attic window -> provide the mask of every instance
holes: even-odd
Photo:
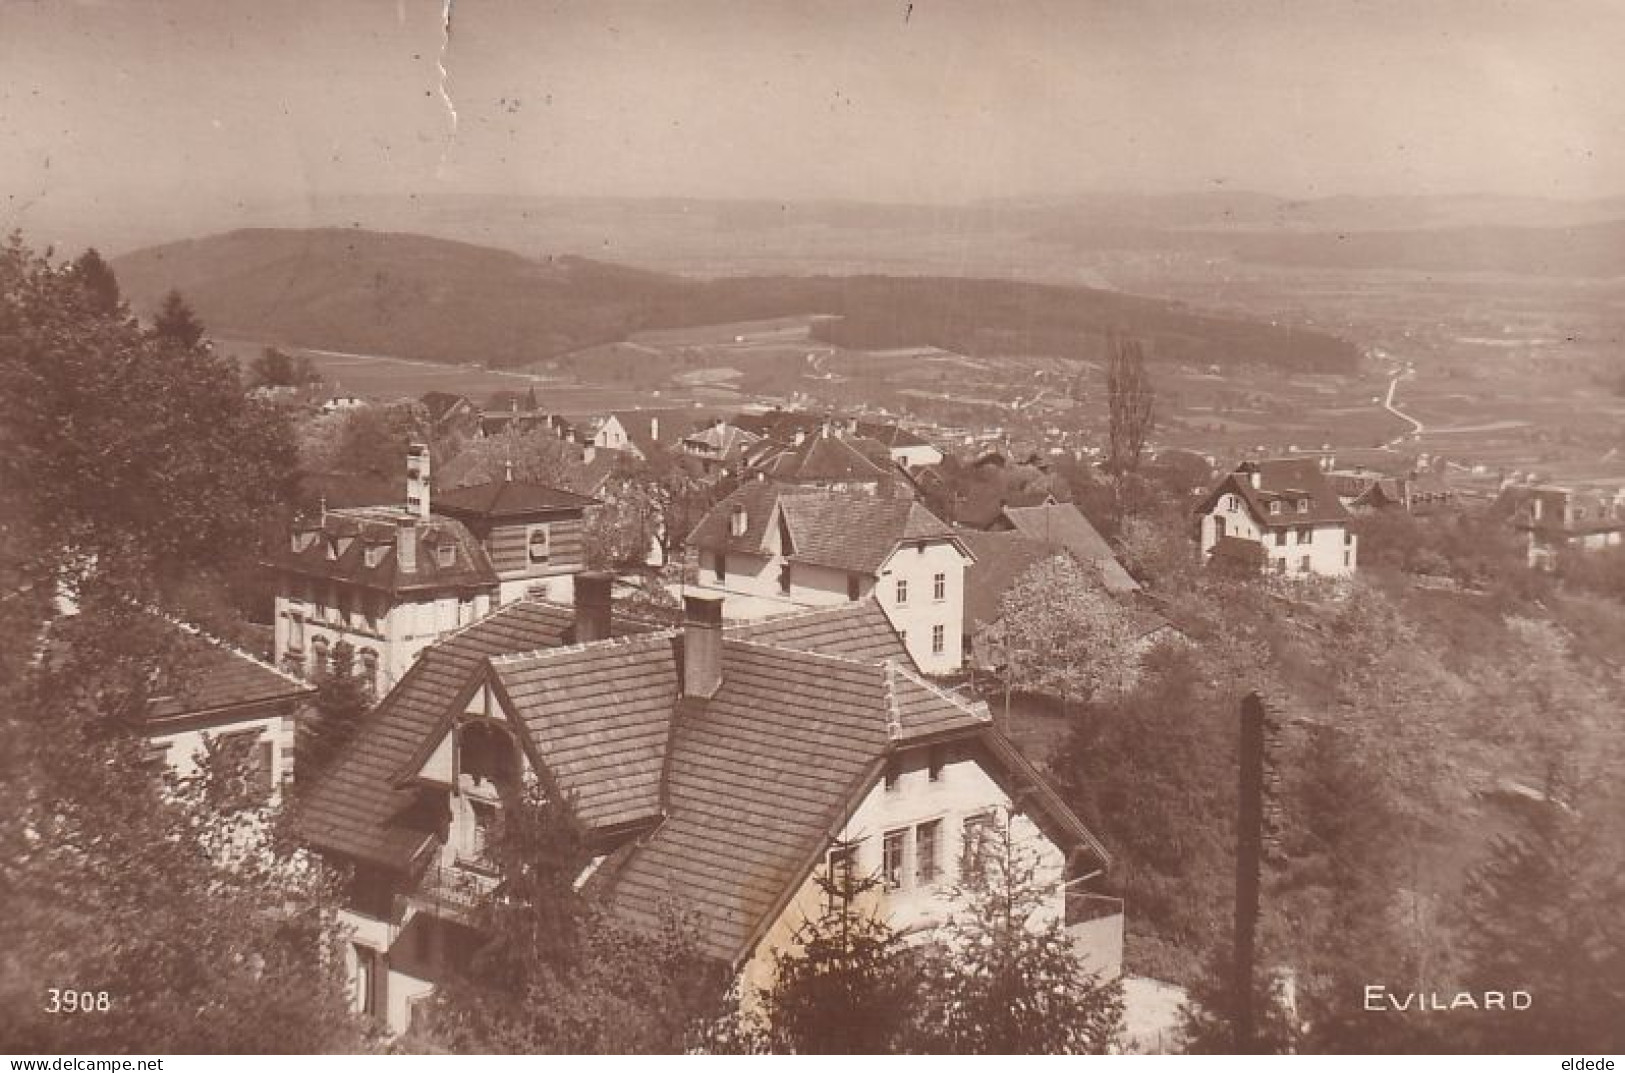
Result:
[[[381,544],[375,544],[367,547],[365,554],[365,565],[370,568],[375,567],[381,562],[385,550],[385,546]]]
[[[732,510],[730,518],[730,535],[736,539],[744,536],[748,527],[748,515],[744,505],[735,505]]]
[[[455,545],[449,544],[442,544],[437,547],[437,557],[439,566],[443,568],[450,568],[455,565],[456,553]]]
[[[1309,509],[1309,500],[1306,498],[1301,498],[1297,500],[1297,513],[1307,513]]]
[[[1273,515],[1281,513],[1281,502],[1278,500],[1272,500],[1269,504],[1269,513]]]
[[[337,539],[332,537],[328,537],[325,542],[326,546],[326,559],[333,560],[338,557],[339,552]]]

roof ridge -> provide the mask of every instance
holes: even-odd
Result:
[[[668,640],[682,633],[681,626],[648,633],[605,638],[597,640],[509,653],[498,653],[487,656],[486,660],[494,666],[499,663],[511,663],[577,653],[591,649],[602,649],[621,648],[657,640]]]
[[[736,621],[732,624],[724,626],[724,631],[750,628],[792,622],[820,615],[830,615],[848,612],[852,608],[866,605],[878,607],[878,603],[872,592],[854,601],[818,607],[812,607],[779,615],[754,620]]]
[[[829,660],[864,668],[875,669],[884,665],[875,662],[844,654],[797,648],[774,642],[744,638],[724,638],[728,644],[740,645],[803,657],[812,657]]]

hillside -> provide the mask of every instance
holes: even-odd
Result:
[[[1177,304],[1084,288],[944,277],[782,276],[693,280],[572,257],[536,261],[501,250],[421,236],[350,229],[260,230],[240,231],[144,249],[112,262],[133,307],[148,313],[171,287],[180,289],[215,334],[307,347],[500,367],[523,365],[648,330],[818,313],[845,318],[829,326],[829,339],[851,348],[932,345],[986,354],[1013,353],[1092,357],[1109,329],[1143,338],[1155,358],[1221,365],[1247,363],[1326,371],[1351,370],[1359,358],[1353,346],[1329,336],[1190,312]]]

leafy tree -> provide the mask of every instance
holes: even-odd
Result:
[[[146,702],[147,684],[170,657],[158,643],[166,634],[121,598],[89,594],[78,616],[54,628],[48,656],[19,679],[0,684],[0,730],[8,741],[0,787],[0,880],[6,888],[6,912],[0,915],[0,1022],[7,1048],[22,1051],[229,1053],[356,1050],[370,1045],[364,1028],[352,1017],[338,966],[337,888],[328,872],[279,838],[270,806],[234,795],[230,772],[217,766],[222,750],[209,750],[198,778],[161,779],[136,728]],[[93,993],[94,1010],[74,1016],[48,1013],[51,988]]]
[[[172,343],[184,349],[191,349],[199,346],[203,341],[205,328],[179,291],[172,289],[166,296],[153,324],[152,333],[155,338]]]
[[[248,366],[248,387],[301,387],[322,382],[323,378],[307,355],[293,356],[275,347],[266,347]]]
[[[73,271],[80,285],[84,289],[90,309],[97,314],[110,316],[118,312],[122,301],[119,286],[114,272],[95,248],[91,246],[73,262]]]
[[[1553,782],[1543,802],[1531,802],[1510,834],[1494,840],[1484,861],[1468,874],[1461,939],[1466,965],[1466,985],[1479,990],[1526,990],[1533,1000],[1527,1011],[1474,1018],[1478,1045],[1492,1052],[1539,1053],[1578,1052],[1618,1053],[1625,1045],[1625,942],[1619,907],[1625,903],[1625,857],[1619,837],[1625,818],[1618,793],[1593,792],[1580,809],[1562,800],[1561,782]]]
[[[245,398],[233,366],[200,345],[187,347],[146,336],[132,320],[99,315],[91,310],[75,269],[53,265],[13,238],[0,254],[0,484],[8,490],[8,551],[22,582],[33,582],[47,591],[109,581],[134,598],[152,599],[161,588],[204,568],[255,556],[259,528],[292,493],[295,457],[287,424],[274,409]]]
[[[470,441],[458,457],[458,465],[463,468],[462,484],[472,484],[503,480],[511,469],[513,479],[581,491],[586,483],[586,474],[578,448],[543,430],[526,431],[509,430],[497,435]]]
[[[588,566],[592,569],[612,569],[620,567],[642,567],[656,544],[662,528],[663,514],[659,487],[629,472],[611,478],[599,494],[600,504],[588,511],[584,536]]]
[[[958,905],[936,937],[933,952],[927,956],[915,1044],[928,1051],[961,1054],[1101,1054],[1113,1046],[1122,1026],[1121,984],[1098,978],[1076,953],[1062,917],[1051,912],[1059,894],[1059,878],[1046,878],[1036,854],[1016,841],[1008,817],[994,824],[978,862],[952,896]]]
[[[1061,554],[1034,565],[1006,593],[1001,603],[999,621],[990,629],[990,641],[1003,650],[1011,682],[1017,689],[1054,696],[1070,703],[1086,701],[1094,695],[1126,689],[1137,672],[1136,636],[1127,613],[1112,600],[1089,570],[1069,555]]]
[[[1146,368],[1142,348],[1138,341],[1113,335],[1108,341],[1106,381],[1109,422],[1109,443],[1106,465],[1109,472],[1119,476],[1137,471],[1154,421],[1156,392]]]
[[[802,923],[789,946],[774,955],[774,982],[762,997],[771,1048],[776,1052],[878,1054],[895,1052],[908,1038],[912,1012],[910,971],[899,934],[874,911],[879,878],[859,875],[851,869],[838,868],[815,877],[824,896],[822,912]]]

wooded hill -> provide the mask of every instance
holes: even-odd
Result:
[[[179,288],[214,334],[298,346],[500,367],[520,366],[645,331],[821,312],[846,318],[825,327],[830,341],[857,348],[931,345],[983,354],[1015,353],[1087,358],[1099,353],[1105,333],[1115,329],[1142,339],[1153,359],[1222,365],[1255,364],[1314,371],[1353,371],[1359,354],[1351,344],[1327,335],[1257,322],[1194,313],[1177,303],[1076,287],[944,277],[746,277],[700,280],[634,269],[572,256],[534,260],[510,252],[423,236],[349,229],[255,229],[142,249],[113,261],[120,283],[138,312],[149,313],[171,288]]]

